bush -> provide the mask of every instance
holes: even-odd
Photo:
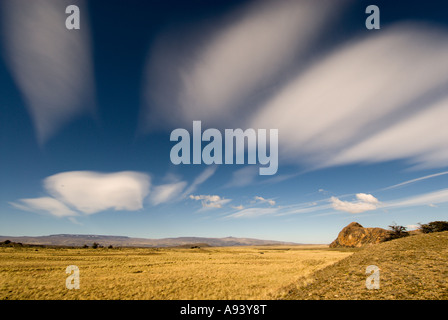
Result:
[[[406,227],[397,225],[395,222],[393,225],[389,225],[390,231],[390,235],[388,239],[389,240],[397,239],[400,238],[404,237],[409,236],[409,232],[408,232]]]
[[[96,249],[100,247],[99,243],[95,242],[92,244],[92,248],[95,249]]]
[[[432,221],[434,222],[430,222],[427,224],[421,224],[420,222],[420,228],[423,233],[430,233],[437,232],[448,231],[448,222],[446,221]]]

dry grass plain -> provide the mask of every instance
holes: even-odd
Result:
[[[181,299],[275,299],[280,289],[340,260],[352,254],[352,250],[341,250],[329,249],[325,246],[266,246],[264,247],[208,247],[192,249],[178,248],[112,248],[88,249],[66,248],[0,248],[0,299],[89,299],[118,299],[123,300],[154,299],[158,300]],[[64,284],[68,276],[64,271],[68,265],[77,265],[80,271],[80,290],[68,290]]]

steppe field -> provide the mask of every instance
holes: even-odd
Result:
[[[267,246],[263,247],[214,247],[192,248],[63,248],[0,247],[0,299],[118,299],[122,300],[153,299],[275,299],[281,289],[297,281],[352,254],[354,250],[342,250],[330,249],[326,246]],[[66,289],[66,267],[75,264],[79,269],[80,289]]]
[[[107,299],[133,300],[144,299],[167,300],[172,299],[188,300],[201,299],[233,300],[246,299],[291,299],[295,300],[312,299],[324,300],[333,299],[356,300],[376,299],[383,300],[448,300],[448,231],[436,233],[411,236],[357,249],[331,249],[326,246],[261,246],[180,248],[70,248],[0,247],[0,299]],[[80,289],[66,289],[66,267],[75,264],[80,270]],[[377,265],[379,272],[379,287],[375,289],[366,289],[366,266]]]

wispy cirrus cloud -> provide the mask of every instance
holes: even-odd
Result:
[[[194,180],[184,192],[182,196],[184,198],[186,197],[195,191],[199,185],[200,185],[206,181],[214,175],[218,167],[218,166],[214,165],[216,166],[211,166],[206,168],[201,174],[194,179]]]
[[[221,197],[217,195],[190,195],[189,198],[193,200],[200,201],[201,201],[202,207],[205,208],[221,208],[226,204],[233,200],[231,199],[226,199]]]
[[[236,170],[232,173],[232,177],[230,181],[224,186],[227,187],[241,187],[249,185],[254,182],[254,181],[259,174],[259,168],[258,168],[254,166],[246,166],[242,168],[237,170]]]
[[[53,197],[69,205],[86,214],[91,214],[110,209],[121,210],[135,211],[143,208],[143,200],[149,193],[150,177],[143,173],[128,171],[113,173],[101,173],[89,171],[71,171],[57,174],[49,177],[44,180],[44,187]]]
[[[227,216],[225,217],[228,218],[253,218],[270,215],[273,215],[279,212],[279,208],[247,208],[238,211]]]
[[[332,206],[335,210],[342,211],[354,214],[378,209],[379,203],[377,198],[370,194],[358,193],[356,196],[357,200],[352,202],[348,201],[343,201],[336,197],[331,197],[330,199]]]
[[[448,189],[442,189],[440,190],[434,191],[422,194],[410,196],[408,197],[386,202],[381,206],[387,209],[408,207],[421,206],[426,206],[437,207],[436,204],[448,203]]]
[[[266,199],[260,196],[255,196],[254,199],[255,202],[262,203],[267,203],[272,206],[273,206],[277,203],[272,199]]]
[[[16,83],[23,96],[24,100],[34,124],[38,142],[42,145],[63,126],[74,118],[83,114],[93,114],[93,105],[94,87],[88,16],[88,9],[83,0],[32,0],[3,0],[1,4],[1,23],[3,31],[3,42],[7,64]],[[80,8],[82,16],[81,26],[80,30],[67,30],[65,24],[65,10],[67,6],[75,4]]]
[[[242,206],[232,208],[236,211],[226,215],[226,218],[256,218],[269,216],[276,217],[304,214],[314,214],[318,216],[335,214],[337,212],[346,212],[352,214],[358,214],[369,211],[380,210],[387,210],[411,207],[428,206],[436,209],[438,204],[443,204],[448,203],[448,189],[442,189],[426,193],[413,195],[408,197],[385,201],[379,201],[374,195],[363,193],[357,193],[355,199],[351,201],[341,200],[344,196],[332,197],[313,202],[306,202],[281,206],[263,207],[258,206],[246,208]]]

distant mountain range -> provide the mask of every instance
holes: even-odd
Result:
[[[7,240],[18,243],[37,245],[66,246],[82,246],[86,245],[90,246],[95,242],[102,246],[125,247],[166,247],[189,246],[242,246],[265,245],[298,245],[298,243],[256,239],[248,238],[237,238],[233,237],[217,238],[193,237],[184,237],[156,239],[134,238],[123,236],[91,235],[55,234],[57,235],[39,236],[0,236],[0,242]]]

